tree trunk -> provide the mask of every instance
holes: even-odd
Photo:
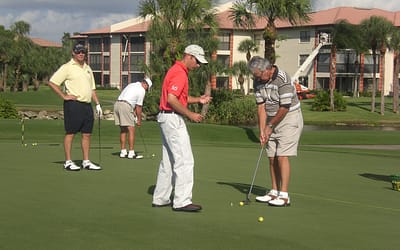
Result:
[[[333,45],[332,44],[331,50],[331,54],[330,73],[329,85],[330,97],[330,109],[332,112],[335,111],[334,98],[334,93],[336,82],[336,47]]]
[[[244,96],[245,93],[244,86],[243,87],[244,83],[244,78],[242,74],[240,74],[238,78],[238,80],[240,87],[241,92]]]
[[[376,53],[374,49],[373,51],[373,70],[372,87],[371,105],[371,112],[375,112],[375,105],[376,87]]]
[[[397,114],[398,114],[399,96],[399,79],[398,79],[400,63],[400,58],[399,51],[396,51],[394,55],[393,74],[393,84],[392,82],[393,90],[393,112]]]
[[[4,68],[3,83],[3,88],[5,93],[7,90],[7,83],[8,69],[8,65],[9,64],[5,63]]]
[[[382,49],[380,55],[380,74],[381,80],[380,78],[381,86],[381,93],[380,110],[380,114],[383,115],[384,115],[385,105],[385,99],[384,95],[385,89],[385,51],[386,50]]]
[[[207,95],[211,96],[211,88],[212,90],[211,83],[211,79],[209,78],[205,87],[205,95]],[[209,105],[208,103],[202,106],[201,114],[204,118],[206,116],[208,111]]]
[[[268,26],[264,32],[263,36],[264,36],[265,45],[264,58],[268,59],[269,60],[271,64],[275,64],[276,59],[275,48],[275,43],[277,35],[276,32],[272,26]]]

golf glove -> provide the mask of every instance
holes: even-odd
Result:
[[[98,117],[102,117],[103,112],[101,107],[100,104],[97,104],[96,106],[96,110]]]

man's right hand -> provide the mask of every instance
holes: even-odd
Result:
[[[200,114],[193,112],[191,112],[188,117],[191,120],[195,122],[200,122],[202,121],[204,117]]]

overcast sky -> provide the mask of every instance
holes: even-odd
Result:
[[[109,1],[89,0],[69,0],[65,1],[57,0],[0,0],[0,24],[9,29],[10,25],[18,21],[23,20],[31,25],[31,31],[29,35],[32,37],[37,37],[56,42],[60,42],[64,32],[82,32],[105,27],[115,23],[129,19],[138,16],[138,12],[139,0],[113,0]],[[340,6],[349,6],[371,8],[378,8],[393,11],[400,11],[400,0],[394,0],[312,0],[313,10],[320,10]],[[224,4],[230,0],[214,0]]]

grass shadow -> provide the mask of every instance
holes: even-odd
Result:
[[[242,127],[242,128],[245,132],[247,136],[248,139],[253,142],[257,142],[255,143],[259,142],[259,139],[255,134],[253,129],[248,127]]]
[[[223,182],[216,182],[218,183],[216,184],[229,186],[244,194],[248,194],[250,187],[250,185],[248,184],[241,183]],[[260,195],[265,195],[266,191],[268,191],[265,187],[257,186],[258,185],[253,185],[252,191],[251,194],[259,196]]]
[[[358,175],[360,175],[360,176],[373,180],[387,182],[391,182],[391,176],[386,175],[382,175],[369,173],[363,173]]]

